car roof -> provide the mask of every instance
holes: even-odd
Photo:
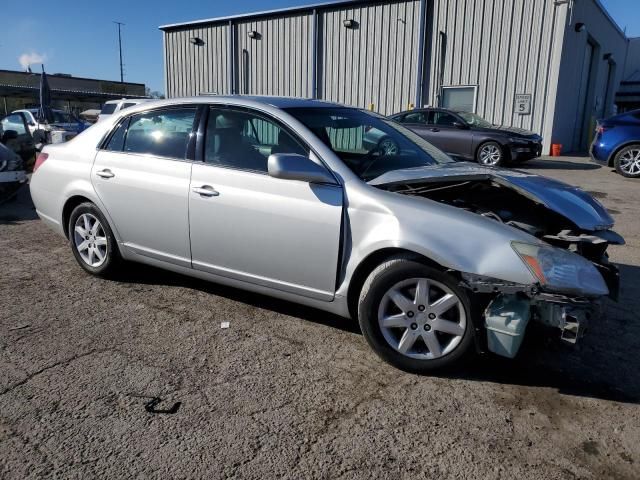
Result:
[[[20,112],[22,112],[27,111],[31,113],[37,113],[39,112],[39,108],[28,108],[26,109],[21,109],[15,110],[11,113]],[[59,113],[68,113],[63,110],[57,109],[52,109],[52,111]]]
[[[240,101],[246,100],[248,105],[255,103],[259,103],[282,109],[291,108],[332,108],[339,107],[346,108],[346,106],[336,103],[322,100],[306,98],[277,96],[232,95],[201,94],[199,96],[176,98],[148,102],[150,106],[155,105],[159,106],[165,104],[169,105],[179,103],[224,103],[226,99],[236,104]]]

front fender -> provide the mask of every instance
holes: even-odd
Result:
[[[445,268],[499,279],[509,282],[527,285],[535,284],[536,280],[511,246],[511,242],[541,243],[538,239],[524,232],[490,219],[453,207],[422,198],[405,196],[391,192],[379,191],[378,195],[385,197],[381,203],[377,203],[370,208],[349,208],[347,212],[347,244],[345,250],[347,257],[344,283],[348,284],[358,265],[368,257],[378,251],[390,248],[407,250],[428,258]]]

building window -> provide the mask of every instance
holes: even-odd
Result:
[[[476,96],[477,86],[449,86],[443,87],[442,100],[442,107],[447,109],[467,111],[475,113]]]

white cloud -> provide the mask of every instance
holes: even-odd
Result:
[[[30,64],[39,64],[44,63],[46,59],[46,55],[37,53],[33,51],[29,53],[24,53],[20,56],[18,60],[23,69],[26,70]]]

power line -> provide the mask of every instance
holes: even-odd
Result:
[[[125,24],[121,22],[116,21],[112,21],[117,25],[118,33],[119,57],[120,73],[120,82],[123,83],[124,81],[124,72],[123,68],[122,51],[121,28],[121,26],[124,26]]]

